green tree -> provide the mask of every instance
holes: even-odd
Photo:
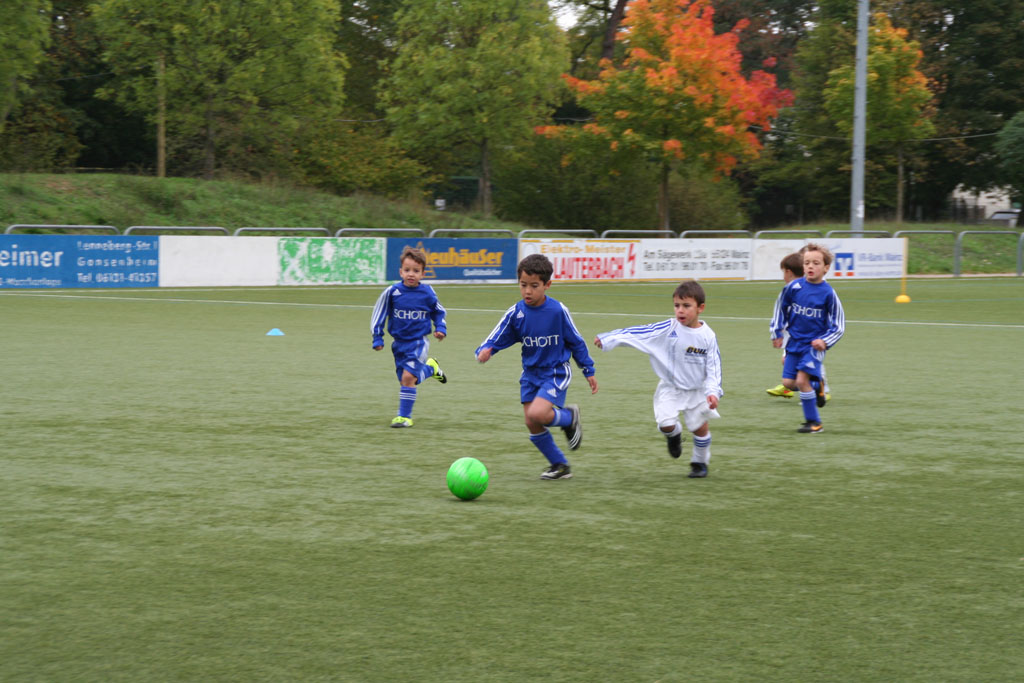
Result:
[[[424,182],[427,171],[422,165],[408,157],[393,138],[381,135],[379,125],[354,123],[343,121],[326,121],[302,130],[296,138],[290,161],[293,171],[290,175],[304,184],[344,195],[362,191],[395,198],[409,196]]]
[[[385,74],[385,66],[393,60],[398,42],[395,16],[403,0],[340,0],[341,21],[337,37],[337,49],[345,55],[349,65],[345,80],[345,109],[353,118],[375,118],[383,113],[377,101],[376,86]]]
[[[829,72],[853,61],[856,26],[856,0],[820,0],[812,16],[813,28],[799,45],[794,56],[794,106],[781,114],[776,126],[778,134],[768,138],[766,157],[753,163],[758,180],[752,194],[758,202],[758,221],[767,224],[785,221],[801,221],[843,215],[849,205],[849,174],[849,142],[826,111],[824,96]],[[876,199],[873,174],[868,174],[865,191],[868,204]]]
[[[999,156],[994,151],[995,133],[1019,111],[1024,111],[1024,3],[1005,0],[916,0],[912,2],[888,2],[886,6],[896,24],[908,28],[912,39],[920,43],[924,56],[920,69],[935,85],[936,100],[935,137],[949,138],[925,145],[921,151],[927,165],[923,174],[915,173],[916,193],[935,216],[944,211],[950,191],[960,184],[975,190],[983,190],[999,183]]]
[[[1012,189],[1013,196],[1019,199],[1024,197],[1024,111],[1016,114],[999,132],[995,145],[995,150],[999,156],[999,164],[1003,174],[1001,179],[1007,183]]]
[[[877,13],[869,30],[867,70],[867,116],[866,121],[867,143],[877,145],[881,143],[895,146],[898,166],[896,201],[896,214],[899,221],[904,218],[904,151],[908,141],[931,136],[936,130],[930,119],[932,112],[932,95],[926,78],[918,69],[922,56],[918,43],[907,39],[907,31],[894,26],[886,14]],[[851,63],[831,70],[825,91],[825,107],[839,130],[846,134],[852,134],[853,123],[855,67]]]
[[[2,130],[9,114],[17,104],[20,96],[27,90],[26,79],[32,75],[43,58],[48,39],[50,0],[29,0],[28,1],[0,3],[0,130]]]
[[[496,212],[504,219],[551,228],[582,228],[599,230],[622,228],[642,228],[656,221],[656,174],[639,150],[611,150],[606,141],[596,136],[536,136],[512,149],[499,151],[495,165],[496,185],[502,189],[495,197]]]
[[[492,156],[494,147],[510,145],[528,136],[532,125],[541,122],[558,98],[561,88],[559,76],[567,61],[564,36],[552,19],[547,3],[542,0],[465,0],[457,3],[434,0],[408,0],[398,16],[399,44],[397,55],[379,92],[395,134],[402,144],[424,156],[443,150],[468,145],[474,150],[478,168],[480,208],[485,215],[492,212]]]
[[[272,147],[286,144],[304,122],[336,116],[342,102],[345,60],[333,47],[338,21],[336,0],[244,0],[184,0],[170,4],[159,0],[99,0],[93,9],[99,31],[106,41],[106,59],[123,76],[100,94],[115,99],[129,110],[145,113],[155,123],[166,112],[167,130],[177,139],[177,150],[198,158],[204,177],[211,178],[219,167],[253,169]]]
[[[154,145],[151,127],[141,115],[129,112],[115,102],[97,97],[96,91],[110,83],[112,76],[102,57],[103,47],[95,28],[89,7],[93,0],[52,0],[50,18],[50,42],[45,59],[32,83],[33,93],[30,106],[37,107],[43,103],[54,112],[47,117],[53,135],[61,134],[65,140],[51,140],[47,147],[64,151],[50,167],[57,167],[73,163],[78,166],[114,169],[141,169],[152,165]],[[81,145],[75,159],[69,154]]]

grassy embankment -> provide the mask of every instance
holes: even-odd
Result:
[[[363,195],[345,197],[282,185],[175,178],[166,179],[110,174],[67,175],[31,174],[0,174],[0,227],[17,224],[111,225],[121,230],[134,225],[193,226],[220,226],[232,231],[241,227],[326,227],[332,234],[341,228],[414,228],[429,232],[436,229],[458,229],[470,234],[482,230],[506,229],[516,233],[531,226],[485,218],[469,213],[435,211],[428,204],[410,201],[399,202]],[[1009,235],[972,235],[963,241],[963,273],[1015,273],[1017,239]],[[913,274],[947,274],[953,271],[954,236],[950,234],[924,234],[911,237],[909,271]],[[951,224],[914,224],[872,223],[865,227],[870,230],[940,230],[958,232],[968,229],[997,229],[992,227]],[[847,224],[832,224],[793,226],[823,232],[848,229]]]

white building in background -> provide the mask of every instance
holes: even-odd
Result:
[[[1013,208],[1008,189],[1000,189],[979,193],[967,190],[962,186],[958,186],[953,192],[951,198],[955,203],[970,207],[976,207],[980,217],[988,217],[995,211]]]

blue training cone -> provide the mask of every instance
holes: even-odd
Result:
[[[284,336],[284,333],[278,328],[274,328],[267,332],[266,336]]]

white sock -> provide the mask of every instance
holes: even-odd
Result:
[[[710,448],[712,436],[709,430],[708,434],[703,437],[693,436],[693,443],[692,462],[699,463],[708,464],[710,459]]]

